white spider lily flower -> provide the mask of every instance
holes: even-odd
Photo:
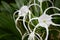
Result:
[[[38,19],[39,23],[39,25],[38,23],[34,29],[35,32],[36,28],[40,26],[46,28],[47,34],[45,40],[47,40],[48,36],[49,33],[47,32],[49,31],[48,28],[52,22],[52,20],[51,22],[52,17],[46,14],[41,15]]]
[[[52,17],[46,14],[41,15],[38,19],[39,23],[39,25],[43,27],[48,26],[49,28],[49,25],[53,22],[51,21]]]
[[[33,18],[28,22],[31,22],[33,20],[38,19],[38,23],[39,22],[35,27],[33,31],[34,33],[37,27],[38,28],[40,26],[46,28],[47,34],[45,40],[49,39],[48,38],[49,32],[48,28],[51,24],[56,26],[60,26],[59,24],[57,24],[53,23],[51,19],[53,19],[52,16],[56,15],[60,15],[60,14],[56,14],[48,15],[46,13],[48,10],[52,8],[57,9],[59,12],[60,10],[60,9],[56,7],[49,7],[49,8],[48,7],[40,17]]]
[[[22,6],[20,10],[19,11],[18,17],[19,16],[23,16],[28,15],[26,14],[30,11],[29,10],[28,6]]]
[[[20,30],[17,26],[17,22],[22,15],[23,17],[23,24],[28,33],[28,30],[25,24],[25,18],[26,20],[25,16],[26,16],[28,12],[30,13],[28,6],[22,6],[19,11],[18,9],[13,15],[13,16],[15,23],[17,29],[21,34],[22,35],[21,31]],[[18,11],[18,16],[16,20],[15,20],[14,16]],[[29,13],[29,17],[30,19],[30,15]]]
[[[22,6],[20,9],[15,12],[14,11],[14,16],[18,11],[18,16],[25,16],[29,11],[29,10],[28,6]]]

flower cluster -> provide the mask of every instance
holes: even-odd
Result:
[[[47,11],[50,9],[54,8],[53,9],[57,9],[58,11],[60,11],[60,9],[56,7],[54,7],[53,3],[52,3],[52,1],[49,0],[38,0],[38,2],[40,2],[40,5],[35,3],[35,0],[34,0],[34,3],[33,4],[31,4],[29,6],[23,6],[20,9],[15,12],[14,11],[13,17],[15,22],[15,24],[18,31],[20,32],[21,35],[22,35],[22,40],[24,40],[25,37],[29,35],[28,40],[35,40],[36,37],[38,40],[43,40],[42,37],[38,33],[35,32],[37,27],[38,28],[40,26],[46,28],[46,33],[47,33],[45,40],[48,40],[49,30],[48,27],[52,24],[52,25],[54,25],[54,26],[60,26],[59,24],[56,24],[54,22],[52,22],[53,17],[52,16],[54,16],[54,15],[60,15],[59,13],[51,14],[51,15],[46,14]],[[31,14],[33,13],[30,10],[29,8],[34,5],[38,6],[40,9],[42,14],[40,17],[31,18]],[[19,28],[17,27],[17,22],[21,16],[23,16],[23,24],[26,30],[27,30],[27,33],[26,33],[23,36],[22,33]],[[45,9],[44,13],[42,9],[42,2],[47,1],[51,2],[52,6]],[[29,24],[30,22],[32,22],[32,20],[36,20],[37,19],[39,23],[36,26],[32,23],[35,27],[34,28],[33,31],[30,29]],[[26,21],[26,15],[29,14],[29,22],[28,22],[28,28],[26,27],[25,22]],[[14,15],[18,12],[18,17],[15,20]],[[29,32],[28,29],[31,31]],[[31,32],[31,33],[30,32]],[[37,37],[38,36],[38,37]]]

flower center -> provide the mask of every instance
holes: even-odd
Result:
[[[44,23],[46,23],[46,20],[43,20]]]

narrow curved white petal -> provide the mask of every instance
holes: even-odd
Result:
[[[27,28],[25,23],[26,19],[26,15],[28,14],[24,15],[23,22],[23,24],[28,33],[29,33],[30,30],[30,33],[32,31],[28,25],[28,29]],[[29,21],[31,18],[31,11],[29,9]],[[33,23],[32,22],[32,24],[33,24]],[[29,31],[28,30],[29,29]]]
[[[34,3],[30,5],[29,4],[29,8],[32,6],[36,5],[37,6],[40,8],[40,5],[35,3]]]
[[[60,26],[60,24],[56,24],[52,22],[51,24],[55,26]]]
[[[24,16],[23,20],[23,24],[28,33],[29,33],[29,32],[25,24],[26,17]]]
[[[31,21],[31,15],[32,13],[29,9],[29,18],[28,27],[30,31],[31,32],[32,32],[29,27],[30,19]],[[31,23],[33,26],[35,25],[31,22]]]
[[[30,28],[29,23],[31,22],[33,26],[35,26],[31,21],[38,19],[38,17],[30,19],[28,23],[28,27],[31,33],[32,31]]]
[[[40,2],[49,1],[47,0],[37,0]]]
[[[55,26],[60,26],[60,24],[56,24],[52,22],[50,23]],[[52,14],[50,15],[51,17],[55,15],[60,15],[59,13],[54,13],[56,14]],[[52,19],[53,19],[53,18],[52,17]],[[51,21],[52,21],[52,20],[51,19]]]
[[[40,17],[37,17],[30,19],[29,23],[30,22],[34,20],[36,20]]]
[[[32,13],[29,9],[29,21],[31,19],[31,15]]]
[[[22,36],[22,40],[24,40],[25,37],[29,35],[30,34],[26,33]]]
[[[36,28],[37,28],[41,25],[37,24],[34,29],[33,32],[35,32]]]
[[[19,21],[19,16],[15,21],[15,25],[17,29],[21,35],[22,37],[22,33],[21,30],[18,28],[17,23],[18,19]]]
[[[52,14],[49,16],[60,15],[60,13],[54,13],[56,14]]]
[[[29,23],[34,20],[37,20],[39,18],[37,17],[30,19],[28,23],[28,27],[29,25]],[[31,24],[34,26],[35,26],[33,23]]]
[[[37,33],[34,34],[38,35],[38,37],[36,36],[37,39],[40,40],[40,39],[43,40],[41,36]]]
[[[18,16],[15,20],[15,17],[14,17],[17,12],[19,12],[19,11],[18,9],[15,13],[14,11],[13,18],[15,22],[16,29],[18,30],[22,37],[22,32],[21,31],[18,27],[17,24],[17,20],[18,22],[19,18]]]
[[[14,12],[13,16],[14,22],[15,20],[15,14],[20,11],[18,10]]]
[[[45,40],[48,40],[49,31],[47,27],[46,28],[46,36]]]
[[[16,29],[18,30],[22,37],[22,32],[21,31],[17,26],[16,24]]]
[[[53,7],[47,7],[49,8],[45,9],[44,13],[45,15],[48,10],[53,8],[54,9],[58,9],[56,10],[60,11],[60,9],[56,7],[52,6]]]

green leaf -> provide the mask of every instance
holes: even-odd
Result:
[[[54,0],[54,5],[59,8],[60,8],[60,0]]]
[[[16,3],[18,8],[20,8],[23,4],[22,0],[15,0]]]
[[[3,6],[6,10],[7,11],[10,13],[12,13],[13,10],[12,9],[9,5],[9,4],[3,1],[1,1],[1,2]]]
[[[11,15],[6,12],[0,12],[0,40],[21,40],[21,36],[15,26],[15,24]]]

